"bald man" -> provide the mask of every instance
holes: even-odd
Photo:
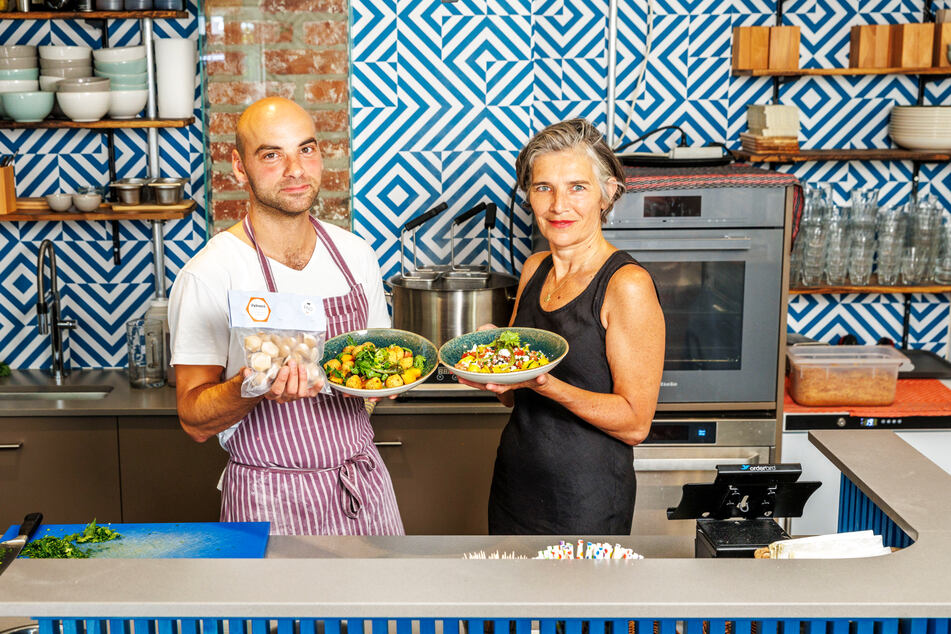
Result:
[[[216,435],[231,457],[222,479],[221,521],[270,521],[272,534],[404,534],[389,474],[373,443],[373,431],[361,399],[321,393],[307,387],[305,369],[290,361],[280,370],[269,393],[259,398],[243,398],[239,387],[248,371],[240,343],[230,338],[227,295],[229,289],[321,295],[327,316],[328,338],[348,331],[390,325],[378,262],[370,246],[354,234],[310,216],[321,184],[322,160],[311,115],[290,100],[268,97],[251,105],[239,119],[232,161],[234,176],[250,195],[247,218],[216,236],[181,270],[172,288],[169,307],[173,364],[176,368],[178,414],[185,432],[201,443]]]

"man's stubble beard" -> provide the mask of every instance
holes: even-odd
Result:
[[[299,210],[290,210],[284,207],[282,202],[279,198],[261,194],[256,187],[252,180],[248,179],[248,184],[257,202],[266,210],[285,217],[296,217],[303,213],[309,213],[315,205],[319,196],[319,187],[314,191],[313,195],[306,208]]]

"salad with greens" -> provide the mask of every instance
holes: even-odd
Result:
[[[330,381],[351,388],[373,390],[407,385],[418,380],[426,366],[426,357],[415,353],[410,349],[395,344],[384,347],[378,347],[370,340],[357,345],[352,337],[348,337],[347,344],[335,358],[324,363],[324,368]]]
[[[453,367],[464,371],[482,373],[505,373],[531,369],[545,365],[550,362],[543,352],[531,350],[528,344],[521,344],[518,333],[511,331],[503,331],[493,341],[488,344],[472,346]]]

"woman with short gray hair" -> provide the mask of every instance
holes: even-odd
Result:
[[[548,241],[551,250],[530,255],[523,267],[511,325],[545,329],[560,334],[569,342],[569,354],[549,373],[516,385],[470,385],[495,392],[502,403],[514,407],[497,452],[489,504],[489,529],[491,534],[630,534],[636,488],[631,447],[646,439],[656,406],[663,365],[665,333],[664,319],[650,275],[630,255],[606,242],[600,225],[625,188],[622,168],[598,131],[583,118],[554,124],[537,133],[521,151],[516,162],[517,181],[532,211],[537,228]]]

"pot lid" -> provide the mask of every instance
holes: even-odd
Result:
[[[491,273],[484,277],[459,277],[451,278],[440,276],[432,280],[422,280],[411,277],[405,278],[399,274],[393,276],[388,282],[390,286],[394,287],[438,291],[485,290],[503,289],[517,287],[518,279],[513,276],[502,273]]]

